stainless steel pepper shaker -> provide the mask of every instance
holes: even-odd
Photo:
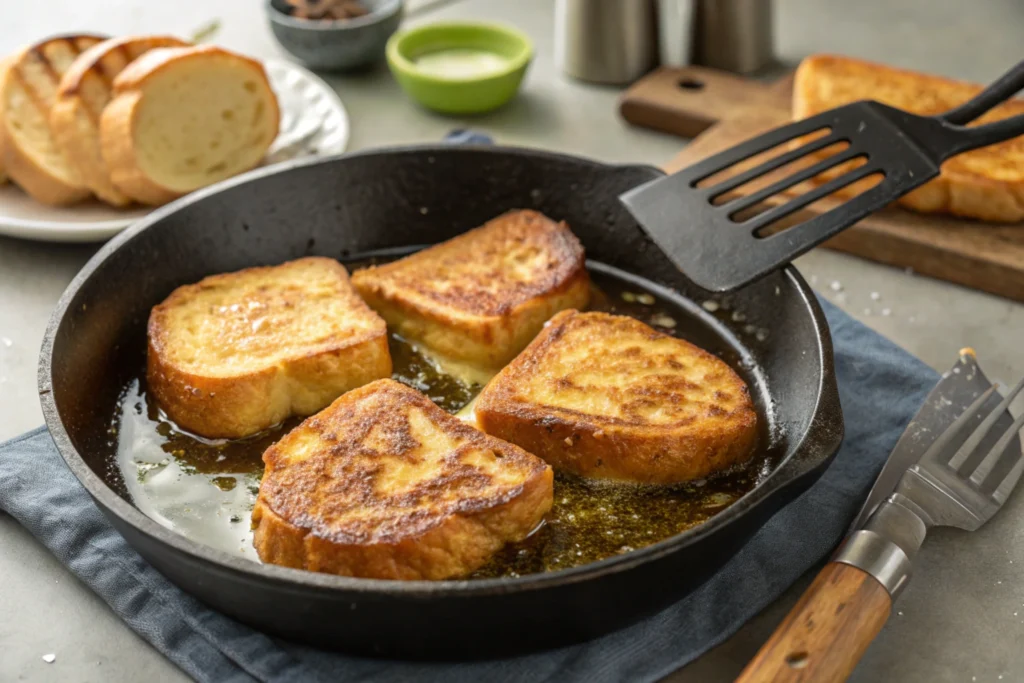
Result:
[[[694,4],[694,63],[704,66],[746,75],[760,70],[774,63],[774,38],[772,0],[693,0]]]
[[[656,66],[658,38],[654,0],[555,0],[555,58],[557,66],[569,76],[585,81],[608,84],[623,84],[632,82]]]

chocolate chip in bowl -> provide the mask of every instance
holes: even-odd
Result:
[[[388,38],[397,30],[401,21],[404,3],[400,0],[267,0],[265,7],[272,32],[281,46],[301,62],[313,69],[341,71],[366,67],[382,59]]]
[[[363,3],[357,0],[287,0],[291,16],[302,19],[319,20],[346,20],[366,15],[370,12]]]

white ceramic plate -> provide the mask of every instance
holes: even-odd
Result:
[[[324,81],[305,69],[289,62],[268,59],[264,64],[271,84],[278,97],[281,110],[281,121],[279,135],[264,161],[263,167],[303,156],[339,154],[347,148],[350,130],[347,112],[339,97]],[[107,240],[153,209],[136,206],[119,210],[94,200],[66,207],[54,207],[37,203],[12,184],[0,185],[0,234],[30,239],[57,242],[93,242]]]

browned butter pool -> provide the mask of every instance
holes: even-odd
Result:
[[[194,540],[259,561],[252,544],[250,517],[263,471],[262,452],[299,422],[297,418],[253,437],[240,440],[209,440],[183,432],[167,419],[146,392],[144,367],[140,367],[135,377],[125,384],[110,426],[111,476],[119,487],[126,489],[134,504],[148,516]],[[706,480],[673,487],[644,487],[591,482],[557,474],[553,506],[544,524],[526,541],[508,546],[472,577],[512,576],[572,567],[644,547],[695,526],[729,506],[766,477],[774,465],[765,410],[758,405],[763,447],[748,465]],[[665,332],[686,338],[688,313],[677,310],[675,304],[606,273],[591,272],[595,290],[591,309],[631,315]],[[424,392],[440,406],[453,413],[464,407],[481,388],[466,386],[436,370],[408,343],[392,334],[393,377]],[[734,367],[740,359],[725,357]]]

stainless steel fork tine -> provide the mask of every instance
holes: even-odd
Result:
[[[922,456],[922,460],[937,460],[956,436],[960,433],[965,425],[971,420],[975,419],[979,410],[996,390],[996,386],[992,385],[981,394],[932,444]]]
[[[1018,449],[1007,450],[1008,445],[1024,425],[1024,411],[989,451],[970,477],[970,481],[987,492],[997,487],[1000,481],[1022,456]],[[997,417],[1002,414],[1003,409],[1001,405],[994,413]]]
[[[1024,387],[1024,379],[1022,379],[985,418],[964,442],[949,462],[949,466],[960,471],[964,466],[967,460],[977,449],[995,423],[1007,409],[1011,403]],[[980,463],[974,469],[975,474],[978,470]],[[963,472],[964,476],[969,472]]]

